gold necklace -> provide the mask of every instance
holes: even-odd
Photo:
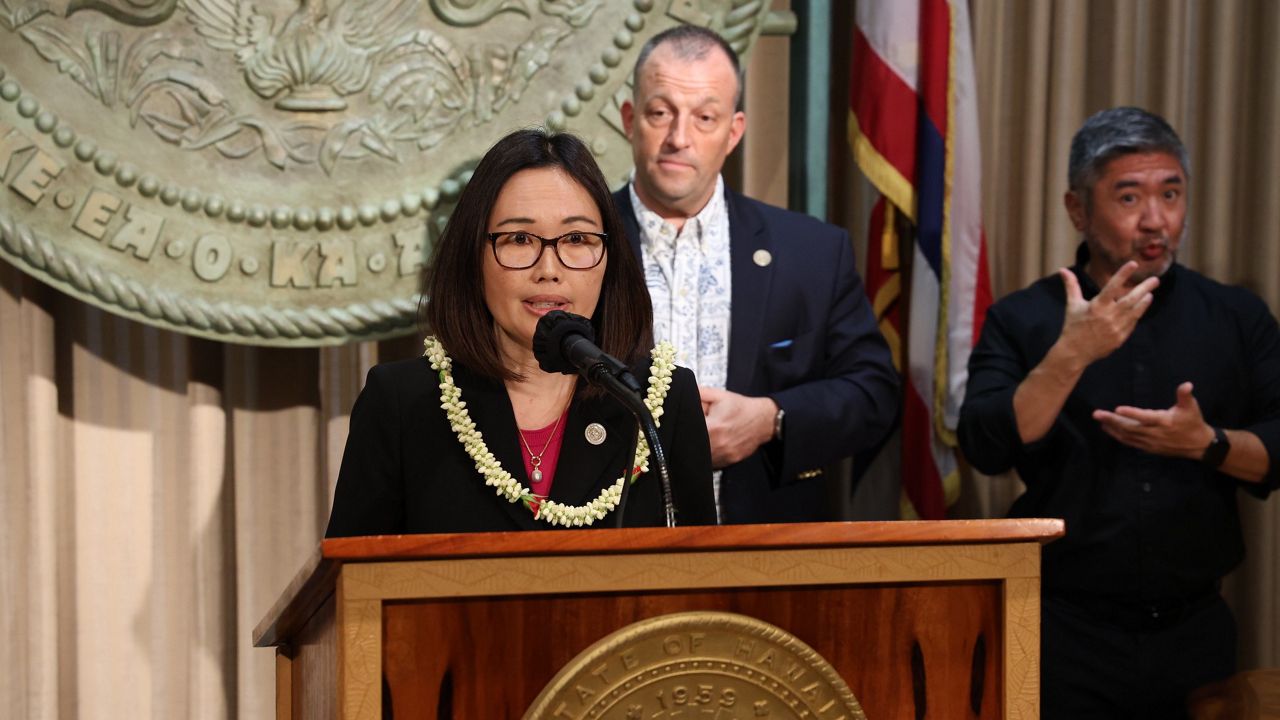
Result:
[[[543,478],[543,474],[540,468],[542,460],[542,455],[546,452],[555,436],[561,421],[566,413],[562,412],[558,417],[544,446],[540,452],[536,454],[533,452],[522,431],[517,427],[518,434],[530,456],[532,471],[530,477],[532,483],[540,483]]]

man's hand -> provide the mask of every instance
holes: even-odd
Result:
[[[775,402],[767,397],[750,397],[718,388],[699,386],[700,394],[710,440],[712,467],[719,469],[743,460],[772,438],[774,421],[778,408]]]
[[[1020,440],[1025,443],[1037,442],[1048,433],[1082,374],[1091,363],[1110,354],[1126,340],[1153,300],[1152,292],[1159,282],[1154,276],[1128,290],[1124,287],[1138,266],[1132,261],[1122,266],[1091,301],[1084,301],[1077,277],[1068,268],[1058,270],[1064,285],[1066,299],[1063,328],[1058,339],[1040,362],[1017,387],[1012,401]]]
[[[1154,301],[1152,293],[1159,283],[1157,276],[1148,278],[1131,289],[1126,289],[1125,285],[1139,265],[1131,260],[1120,268],[1093,299],[1087,302],[1083,298],[1077,277],[1068,269],[1060,269],[1059,273],[1063,280],[1066,296],[1064,324],[1058,343],[1082,369],[1097,360],[1109,355],[1127,340],[1141,317]]]
[[[1183,382],[1177,389],[1177,397],[1175,405],[1165,410],[1151,410],[1119,405],[1114,411],[1095,410],[1093,416],[1107,433],[1121,443],[1150,453],[1199,460],[1214,437],[1214,431],[1204,420],[1194,395],[1192,382]]]

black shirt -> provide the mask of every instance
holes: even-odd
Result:
[[[1280,336],[1275,319],[1260,298],[1243,289],[1225,286],[1176,264],[1162,277],[1152,304],[1121,348],[1087,367],[1047,435],[1031,444],[1020,442],[1012,403],[1015,389],[1058,340],[1064,320],[1065,293],[1060,276],[1049,276],[1001,300],[989,310],[981,338],[970,359],[967,392],[959,423],[959,441],[968,460],[980,471],[993,475],[1015,467],[1028,488],[1010,510],[1013,517],[1064,517],[1068,534],[1044,549],[1044,584],[1046,591],[1152,604],[1200,595],[1241,561],[1244,550],[1236,500],[1237,486],[1264,498],[1280,481]],[[1262,441],[1272,461],[1262,484],[1238,482],[1193,460],[1157,456],[1124,445],[1105,434],[1091,412],[1123,405],[1162,410],[1175,404],[1178,384],[1190,380],[1205,420],[1212,426],[1254,432]],[[1089,254],[1082,243],[1074,268],[1086,300],[1100,291],[1084,271]]]

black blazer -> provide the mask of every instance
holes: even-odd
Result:
[[[440,403],[438,377],[424,357],[379,365],[372,369],[354,407],[326,536],[531,530],[553,528],[520,503],[509,503],[485,483],[449,425]],[[581,387],[571,403],[550,497],[558,502],[581,506],[592,499],[627,468],[638,426],[627,410],[610,398],[582,399]],[[709,443],[693,373],[686,368],[676,368],[658,431],[668,458],[678,525],[715,524],[715,512],[711,485]],[[473,420],[502,466],[528,488],[512,405],[503,383],[473,375],[455,361],[452,373]],[[651,472],[642,475],[632,487],[624,512],[627,526],[659,526],[665,523],[656,468],[650,459]],[[588,444],[583,431],[592,421],[603,425],[608,433],[602,445]],[[614,527],[614,512],[592,527]],[[636,374],[643,382],[648,376],[647,365]]]
[[[727,389],[747,396],[770,396],[785,413],[783,441],[771,443],[723,472],[721,494],[725,523],[791,522],[840,519],[836,510],[827,499],[822,474],[824,466],[877,445],[891,428],[898,414],[898,375],[855,266],[851,241],[845,230],[804,215],[758,202],[726,188],[726,201],[729,218],[732,285]],[[636,257],[641,258],[640,233],[627,186],[613,195]]]

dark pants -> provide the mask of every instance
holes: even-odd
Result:
[[[1234,674],[1236,659],[1236,633],[1234,617],[1217,593],[1206,601],[1181,611],[1174,621],[1145,622],[1141,615],[1113,612],[1051,596],[1044,597],[1042,613],[1042,716],[1043,720],[1142,719],[1160,720],[1187,718],[1186,699],[1190,690]]]

